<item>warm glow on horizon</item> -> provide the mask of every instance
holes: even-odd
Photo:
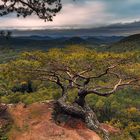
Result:
[[[114,23],[122,23],[138,21],[140,20],[139,12],[140,14],[140,7],[139,9],[140,1],[138,0],[133,0],[133,2],[130,0],[125,0],[123,1],[119,0],[115,1],[97,0],[83,0],[74,2],[70,0],[66,0],[68,1],[63,1],[63,8],[61,12],[57,14],[56,18],[55,16],[53,22],[43,22],[45,21],[39,19],[35,16],[29,17],[25,19],[21,18],[18,18],[14,15],[9,15],[5,17],[0,17],[0,28],[27,28],[25,27],[33,28],[48,27],[69,27],[69,26],[73,27],[77,26],[82,27],[90,27],[88,26],[97,27],[102,26]]]

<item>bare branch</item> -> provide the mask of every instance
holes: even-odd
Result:
[[[140,81],[140,77],[139,79],[133,79],[129,81],[125,82],[122,82],[122,79],[119,80],[117,84],[113,87],[111,91],[105,92],[103,92],[103,93],[98,90],[102,90],[108,87],[103,87],[95,88],[92,90],[88,90],[86,91],[86,95],[91,94],[93,94],[91,93],[101,96],[105,96],[103,97],[109,96],[113,94],[118,90],[119,90],[120,87],[123,88],[128,85],[132,85],[135,81],[136,82]]]
[[[83,75],[79,73],[79,74],[76,75],[79,77],[85,79],[90,79],[99,78],[108,74],[109,70],[110,70],[116,67],[118,65],[114,65],[109,67],[105,70],[106,71],[101,74],[97,76],[88,76],[88,77]]]

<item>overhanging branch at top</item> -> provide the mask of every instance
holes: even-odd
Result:
[[[36,15],[41,19],[45,20],[46,21],[52,21],[54,16],[60,11],[62,7],[61,0],[0,0],[0,16],[4,16],[9,14],[11,13],[15,13],[17,16],[18,18],[19,16],[26,17],[32,15]]]

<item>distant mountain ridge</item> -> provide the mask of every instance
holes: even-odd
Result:
[[[59,48],[64,47],[70,45],[83,45],[88,46],[94,48],[99,51],[111,51],[118,52],[135,51],[139,51],[140,49],[140,34],[135,34],[127,37],[119,36],[77,36],[67,37],[69,36],[40,36],[36,35],[28,36],[23,36],[13,37],[9,39],[8,40],[1,37],[0,38],[0,47],[7,48],[7,47],[20,50],[47,50],[50,48]]]
[[[92,36],[85,36],[81,37],[77,36],[69,37],[62,36],[58,37],[50,36],[39,36],[35,35],[37,36],[23,36],[13,37],[7,40],[7,39],[1,37],[0,40],[0,46],[7,47],[7,46],[18,49],[26,49],[24,48],[31,49],[40,49],[47,50],[48,48],[57,47],[64,47],[68,45],[88,45],[95,46],[103,44],[110,44],[114,42],[120,41],[123,37],[121,36],[114,36],[108,37],[102,36],[96,37]]]
[[[135,41],[136,42],[140,42],[140,34],[133,34],[135,35],[131,35],[122,39],[122,40],[119,41],[122,42],[128,42],[129,41],[130,42]]]
[[[114,43],[107,48],[108,51],[124,52],[129,51],[140,51],[140,34],[133,34],[135,35],[131,35],[120,40],[119,42],[115,43]]]
[[[65,26],[67,28],[62,27],[56,28],[47,27],[47,26],[36,29],[33,29],[29,27],[28,29],[18,29],[15,27],[14,29],[10,28],[10,29],[5,28],[0,30],[10,30],[12,31],[14,36],[29,36],[33,35],[46,36],[57,36],[55,37],[64,36],[70,36],[68,37],[77,36],[111,36],[128,36],[133,34],[140,33],[140,21],[136,21],[138,22],[124,23],[118,23],[104,26],[100,27],[94,27],[91,25],[86,27],[82,27],[76,28],[78,26],[73,27],[69,27],[69,28]]]

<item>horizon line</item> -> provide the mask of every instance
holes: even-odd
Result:
[[[52,26],[54,25],[40,26],[14,26],[16,27],[5,26],[1,27],[3,26],[0,26],[0,30],[44,30],[42,29],[47,30],[47,29],[50,30],[55,30],[53,29],[57,30],[57,29],[59,30],[64,29],[68,30],[66,29],[93,29],[106,27],[116,25],[125,25],[129,24],[138,23],[140,22],[140,20],[136,21],[130,22],[121,22],[109,24],[104,25],[100,26],[86,25],[77,25],[79,24],[71,25],[60,25]]]

